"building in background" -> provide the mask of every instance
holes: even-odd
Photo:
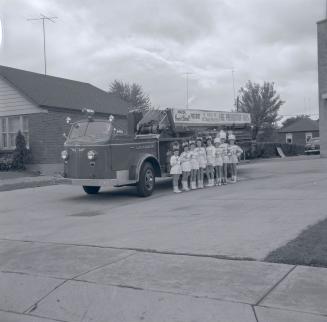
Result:
[[[46,173],[60,171],[62,166],[60,156],[64,141],[63,132],[67,133],[70,127],[65,121],[68,116],[74,121],[83,118],[82,108],[90,108],[94,110],[96,118],[108,118],[111,114],[115,116],[115,123],[118,128],[127,129],[127,122],[128,104],[115,96],[104,91],[90,84],[31,72],[8,67],[0,66],[0,153],[9,153],[14,150],[16,133],[21,130],[25,137],[32,156],[30,168]]]
[[[317,34],[318,38],[318,69],[319,91],[319,115],[320,145],[320,153],[321,157],[327,157],[327,19],[318,22],[317,26],[318,30]]]
[[[304,145],[309,142],[310,138],[319,137],[319,121],[308,118],[304,118],[302,119],[298,119],[289,125],[284,127],[280,129],[278,134],[279,136],[279,142],[282,143],[301,145],[305,146]]]

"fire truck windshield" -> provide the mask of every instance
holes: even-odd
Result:
[[[69,140],[78,141],[90,142],[95,141],[102,141],[110,139],[110,123],[106,121],[101,121],[95,120],[93,121],[81,121],[73,124],[69,136]]]

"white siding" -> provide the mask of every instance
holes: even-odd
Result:
[[[8,82],[0,76],[0,116],[18,115],[47,112],[45,110],[40,108],[30,101],[25,97]]]

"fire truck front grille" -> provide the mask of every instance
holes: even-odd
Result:
[[[76,148],[73,148],[69,149],[69,158],[66,166],[67,170],[66,169],[67,175],[67,177],[72,178],[81,178],[80,167],[80,156],[81,152]]]
[[[112,178],[113,174],[111,170],[110,164],[108,161],[108,152],[105,148],[83,147],[70,147],[69,150],[69,157],[68,161],[66,165],[66,174],[68,178],[79,179],[87,179]],[[97,156],[95,160],[88,160],[87,153],[91,150],[95,151]]]

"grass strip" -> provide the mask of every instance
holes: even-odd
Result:
[[[276,263],[282,263],[296,265],[302,265],[320,267],[327,267],[327,218],[314,225],[308,227],[308,228],[301,232],[299,236],[285,245],[271,252],[264,260],[264,261]]]

